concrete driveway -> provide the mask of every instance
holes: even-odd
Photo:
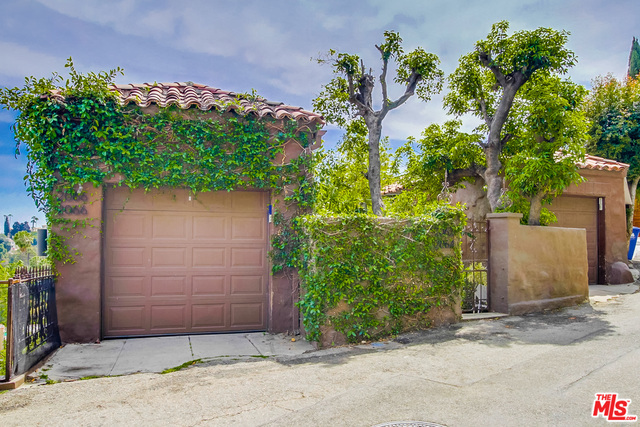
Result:
[[[219,359],[233,361],[251,358],[266,358],[278,356],[290,356],[299,355],[314,349],[310,342],[281,335],[272,335],[260,332],[255,333],[200,335],[120,339],[106,340],[97,344],[68,344],[58,350],[36,374],[53,381],[60,381],[101,376],[114,376],[145,372],[160,373],[164,371],[193,363],[201,363]]]
[[[0,425],[83,425],[226,426],[230,425],[317,426],[369,426],[396,421],[424,421],[450,426],[559,426],[608,425],[604,417],[592,418],[593,403],[597,393],[617,393],[619,399],[630,399],[628,415],[640,414],[640,293],[622,295],[610,295],[575,308],[540,314],[470,322],[403,335],[392,341],[317,351],[299,355],[235,360],[219,358],[165,375],[148,373],[24,387],[0,395]]]

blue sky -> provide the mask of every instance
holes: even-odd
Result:
[[[509,20],[512,30],[531,29],[542,26],[571,31],[569,46],[577,54],[579,63],[568,73],[573,80],[588,87],[595,76],[611,73],[618,77],[625,75],[632,36],[640,36],[640,0],[488,0],[483,2],[466,0],[402,0],[300,1],[256,0],[235,1],[187,0],[1,0],[0,6],[0,86],[20,86],[26,76],[48,77],[53,71],[64,72],[65,59],[72,56],[79,71],[97,71],[120,67],[125,68],[125,76],[117,78],[118,83],[191,81],[237,92],[249,92],[253,89],[266,98],[309,109],[322,84],[332,77],[330,69],[311,60],[331,48],[361,55],[367,65],[375,70],[379,65],[373,45],[380,42],[384,30],[399,30],[407,50],[420,46],[440,56],[445,74],[454,71],[459,56],[473,49],[474,42],[486,36],[492,24],[500,20]],[[10,127],[14,117],[10,112],[0,110],[0,215],[13,214],[13,220],[27,221],[34,215],[44,219],[25,192],[25,157],[14,158],[15,145]],[[427,125],[446,121],[440,95],[427,104],[414,99],[388,116],[384,124],[384,132],[396,146],[408,136],[418,136]],[[338,129],[327,126],[326,144],[330,146],[341,136]]]

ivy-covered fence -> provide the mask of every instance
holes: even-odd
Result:
[[[380,218],[363,215],[335,217],[309,216],[299,218],[297,226],[302,240],[300,273],[302,293],[299,305],[302,311],[307,338],[328,345],[376,338],[409,330],[429,327],[436,323],[457,321],[460,315],[460,294],[463,284],[463,272],[460,242],[465,219],[460,209],[440,205],[427,215],[407,218]]]

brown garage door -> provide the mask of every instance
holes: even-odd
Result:
[[[553,226],[571,228],[584,228],[587,232],[587,246],[589,270],[588,271],[589,283],[593,284],[597,283],[598,257],[597,214],[598,202],[597,198],[581,197],[562,196],[555,199],[550,208],[557,216],[558,222]]]
[[[107,189],[105,200],[103,335],[109,337],[232,331],[265,330],[268,274],[267,265],[267,193],[243,191],[202,193],[195,199],[185,190],[156,191],[151,193],[120,187]]]

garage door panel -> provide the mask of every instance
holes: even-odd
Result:
[[[152,332],[156,331],[185,330],[187,327],[186,304],[182,304],[178,305],[153,305],[150,311],[151,315],[150,319],[151,321],[150,328]]]
[[[145,239],[145,224],[146,216],[139,214],[121,214],[114,212],[108,220],[110,221],[113,226],[109,228],[111,231],[109,237],[114,238],[137,239]]]
[[[224,247],[209,248],[197,247],[193,248],[192,267],[197,268],[224,268],[228,265],[226,261],[228,249]]]
[[[191,205],[192,200],[189,200],[190,192],[185,189],[168,189],[166,190],[161,190],[145,195],[150,197],[144,197],[147,202],[143,209],[157,211],[184,211],[186,207]]]
[[[155,214],[152,218],[152,239],[176,239],[187,240],[189,237],[187,232],[189,224],[186,216],[178,215],[169,215]]]
[[[205,275],[207,276],[192,276],[192,296],[224,296],[226,293],[226,280],[227,276]]]
[[[265,289],[264,276],[258,275],[235,275],[231,276],[230,285],[230,295],[244,295],[248,294],[259,295],[264,295]]]
[[[244,329],[258,328],[263,324],[264,304],[258,303],[230,303],[230,310],[231,328],[246,328]]]
[[[226,313],[226,303],[215,303],[213,304],[194,304],[192,307],[192,327],[197,330],[200,329],[223,329],[229,325],[225,325]]]
[[[211,240],[216,241],[222,241],[227,240],[227,217],[213,216],[206,217],[198,216],[193,216],[192,235],[195,241]]]
[[[245,267],[258,268],[263,268],[265,264],[266,254],[264,248],[233,247],[231,250],[231,268],[241,268]]]
[[[268,278],[267,257],[268,230],[266,216],[267,193],[261,192],[216,192],[200,194],[190,202],[187,190],[145,193],[117,188],[106,190],[104,294],[104,336],[160,335],[169,333],[216,332],[266,329],[266,311]],[[127,201],[123,209],[118,205]]]
[[[108,192],[105,196],[105,204],[108,209],[118,210],[122,210],[126,208],[131,209],[138,207],[144,207],[145,199],[144,197],[139,197],[144,195],[144,189],[132,189],[121,187]]]
[[[182,297],[188,292],[187,283],[187,276],[172,276],[168,277],[156,276],[151,278],[151,283],[150,296],[175,296]]]
[[[133,297],[138,296],[143,297],[146,295],[145,290],[146,289],[145,282],[145,277],[136,277],[127,276],[123,277],[110,277],[106,280],[105,287],[105,295],[107,298],[114,297]]]
[[[264,198],[264,193],[258,192],[250,192],[238,191],[230,193],[232,202],[231,207],[232,211],[243,212],[251,211],[260,212],[264,212],[265,205]]]
[[[111,247],[107,255],[107,262],[111,268],[137,268],[146,266],[145,259],[145,247]]]
[[[225,191],[226,192],[209,192],[199,193],[194,197],[193,210],[196,211],[204,211],[213,213],[218,212],[225,212],[231,210],[231,204],[230,193]]]
[[[187,259],[187,249],[183,247],[155,247],[151,249],[151,267],[156,268],[181,267],[185,267]]]
[[[263,241],[266,234],[266,219],[263,217],[232,217],[231,233],[231,237],[233,241],[242,240],[252,240]]]
[[[136,306],[111,307],[107,312],[109,330],[120,333],[131,332],[140,332],[146,330],[145,320],[147,317],[146,312],[146,308],[143,304]]]

